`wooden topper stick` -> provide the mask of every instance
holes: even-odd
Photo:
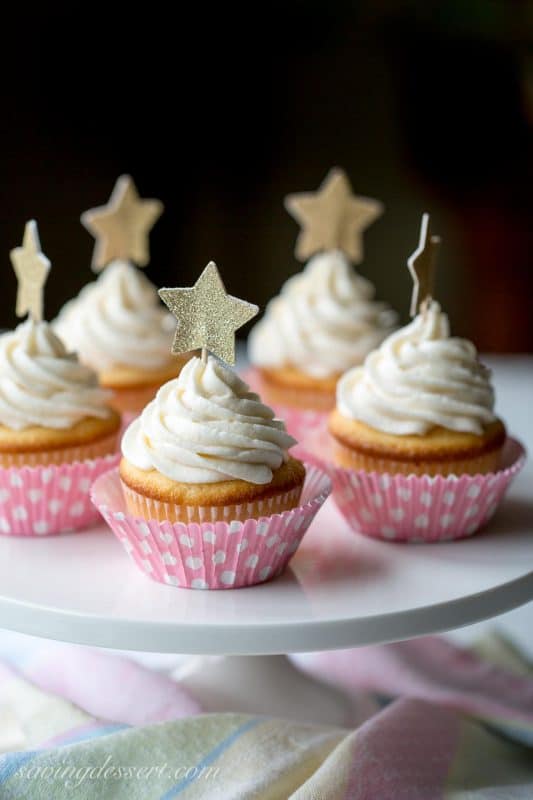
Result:
[[[425,309],[434,295],[436,264],[436,257],[441,241],[440,237],[431,234],[429,214],[424,213],[422,217],[418,247],[408,259],[408,268],[413,280],[413,288],[411,300],[410,314],[413,318],[420,310]]]

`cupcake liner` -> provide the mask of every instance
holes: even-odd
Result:
[[[331,477],[333,486],[333,498],[340,511],[354,530],[367,536],[387,541],[406,542],[434,542],[461,539],[472,535],[493,516],[512,480],[522,468],[526,459],[525,449],[516,439],[508,438],[502,454],[502,468],[494,473],[472,475],[424,476],[383,473],[349,469],[338,466],[331,460],[332,446],[331,438],[326,431],[307,438],[305,445],[305,458],[323,467]]]
[[[242,373],[242,377],[249,385],[251,389],[259,394],[262,398],[273,410],[278,418],[284,421],[288,432],[299,442],[312,431],[325,428],[331,408],[334,404],[333,399],[326,409],[320,410],[313,408],[303,408],[270,401],[266,393],[264,394],[260,376],[257,370],[251,368]]]
[[[101,458],[47,466],[0,468],[0,535],[37,537],[79,530],[97,522],[100,515],[91,503],[90,490],[92,482],[103,473],[118,465],[120,454],[112,454]]]
[[[331,491],[331,481],[323,470],[314,465],[307,465],[307,472],[299,507],[287,511],[241,522],[232,521],[177,523],[137,518],[128,513],[118,470],[114,469],[96,480],[91,489],[92,500],[128,554],[142,571],[154,580],[173,586],[195,589],[225,589],[242,587],[261,583],[281,573],[296,550],[311,522]]]
[[[309,410],[304,410],[275,405],[271,406],[276,414],[276,416],[284,421],[288,432],[300,443],[312,432],[325,429],[330,412],[324,412]]]
[[[274,514],[280,514],[298,505],[303,486],[299,485],[288,491],[244,504],[222,506],[179,506],[179,514],[176,514],[176,504],[162,502],[139,493],[121,481],[122,489],[129,511],[133,515],[143,518],[184,522],[188,524],[192,522],[214,522],[219,521],[222,515],[226,521],[245,521],[252,517],[270,516]],[[176,519],[177,515],[184,519]]]

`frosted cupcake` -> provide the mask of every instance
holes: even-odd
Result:
[[[42,289],[51,264],[41,252],[36,225],[32,220],[26,227],[23,246],[12,251],[11,256],[18,280],[17,313],[31,315],[13,331],[0,335],[0,533],[33,536],[81,528],[98,518],[88,496],[91,481],[101,473],[113,467],[121,416],[109,406],[107,393],[100,388],[95,372],[79,362],[42,318]]]
[[[378,348],[367,356],[363,365],[349,370],[338,382],[336,407],[329,417],[329,431],[309,436],[304,445],[314,459],[328,470],[333,483],[333,498],[352,528],[369,536],[395,541],[436,542],[470,536],[491,518],[511,481],[524,464],[524,451],[520,444],[506,435],[504,424],[494,412],[494,393],[489,370],[479,361],[475,345],[464,339],[451,336],[448,318],[433,297],[434,262],[439,239],[429,234],[429,218],[424,214],[419,247],[408,262],[414,281],[412,312],[415,318],[405,327],[391,334]]]
[[[489,371],[479,360],[474,345],[467,340],[451,336],[448,319],[437,302],[433,300],[410,324],[393,334],[374,352],[367,356],[364,366],[348,371],[339,382],[337,389],[337,406],[330,418],[329,428],[338,443],[337,456],[340,464],[358,469],[407,474],[474,474],[491,472],[498,468],[506,435],[504,425],[494,412],[494,395]]]
[[[58,464],[101,457],[115,452],[120,416],[109,407],[107,394],[99,387],[96,374],[89,368],[79,363],[75,354],[69,353],[47,323],[27,319],[13,331],[0,335],[0,467]]]
[[[355,271],[352,265],[362,259],[361,233],[382,211],[381,203],[353,195],[346,175],[340,170],[332,170],[318,192],[288,196],[286,207],[301,223],[303,230],[298,240],[296,252],[299,258],[310,259],[302,272],[292,277],[284,284],[279,295],[268,303],[263,319],[252,329],[249,340],[249,359],[258,372],[260,380],[258,387],[268,401],[283,406],[326,412],[334,407],[336,382],[345,371],[358,364],[391,332],[397,316],[385,303],[374,301],[374,286]]]
[[[101,274],[97,280],[84,287],[78,296],[65,305],[54,324],[55,331],[75,349],[82,361],[98,373],[101,386],[112,391],[112,406],[123,412],[140,410],[153,396],[160,385],[176,375],[186,359],[170,355],[169,351],[174,328],[174,319],[161,305],[156,289],[136,267],[124,261],[113,261]]]
[[[336,383],[340,376],[355,364],[362,363],[367,354],[378,346],[392,329],[397,316],[385,304],[374,300],[375,289],[369,281],[355,272],[344,254],[339,249],[318,254],[311,258],[302,272],[289,279],[284,285],[279,295],[268,303],[263,319],[253,328],[249,338],[249,356],[251,363],[259,369],[265,395],[270,401],[306,409],[327,410],[334,405]]]
[[[102,386],[111,390],[113,407],[122,412],[137,412],[145,405],[162,383],[178,374],[184,360],[172,356],[169,351],[174,326],[172,317],[162,308],[156,289],[134,265],[145,266],[149,259],[148,233],[164,208],[159,201],[140,199],[130,176],[123,176],[117,181],[108,205],[83,213],[82,222],[95,235],[96,241],[92,265],[95,271],[103,271],[95,282],[88,284],[77,297],[66,304],[55,322],[55,329],[78,353],[81,361],[97,371]]]
[[[307,467],[288,452],[295,442],[271,409],[230,369],[207,350],[229,363],[234,363],[234,332],[257,313],[257,307],[226,294],[215,263],[210,262],[193,288],[163,289],[159,293],[179,321],[172,348],[177,353],[202,348],[202,357],[192,357],[177,378],[165,384],[136,420],[131,423],[123,438],[120,468],[100,478],[93,486],[93,500],[119,540],[141,570],[154,579],[171,585],[205,589],[229,588],[257,584],[280,573],[293,555],[312,520],[332,488],[325,472],[314,466]]]
[[[164,385],[138,418],[128,428],[123,438],[120,474],[129,511],[134,515],[153,519],[188,522],[220,519],[241,520],[260,517],[268,507],[270,513],[280,513],[298,506],[306,470],[301,463],[287,454],[296,441],[286,433],[285,427],[236,374],[210,355],[206,363],[196,356],[187,363],[178,378]]]

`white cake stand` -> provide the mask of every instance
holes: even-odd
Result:
[[[207,710],[261,711],[293,718],[343,724],[354,719],[353,707],[338,690],[302,676],[282,654],[359,646],[394,641],[460,627],[502,613],[533,599],[533,467],[528,466],[514,483],[508,497],[486,530],[466,541],[434,545],[397,545],[370,540],[351,532],[330,501],[319,514],[285,575],[275,581],[245,590],[199,591],[171,588],[148,580],[130,561],[108,528],[103,524],[88,532],[41,539],[0,538],[0,627],[52,639],[127,650],[219,656],[188,661],[181,677],[191,691],[200,695]]]

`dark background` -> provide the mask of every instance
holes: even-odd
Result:
[[[444,242],[439,261],[438,294],[450,315],[456,333],[474,338],[481,350],[510,351],[533,350],[531,233],[533,74],[530,44],[531,4],[518,2],[374,2],[297,2],[189,7],[183,4],[116,7],[79,4],[47,6],[44,12],[25,8],[4,18],[0,51],[3,96],[0,141],[0,239],[2,247],[0,326],[12,326],[16,286],[7,254],[20,242],[26,219],[38,219],[43,248],[54,264],[45,296],[48,319],[90,279],[91,236],[78,224],[81,210],[106,202],[119,173],[132,173],[142,196],[162,198],[167,209],[152,233],[152,261],[146,273],[157,285],[190,285],[210,258],[218,263],[229,292],[262,305],[299,266],[292,254],[298,228],[281,206],[285,193],[316,188],[332,164],[346,168],[356,192],[382,199],[387,211],[365,237],[366,259],[359,269],[406,318],[411,288],[405,262],[417,243],[421,211],[429,210]]]

